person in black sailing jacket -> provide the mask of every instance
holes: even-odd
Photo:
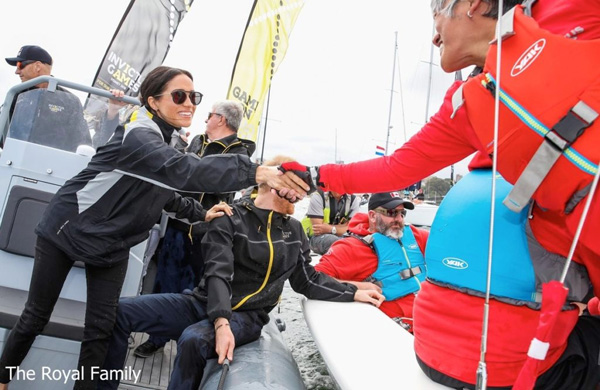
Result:
[[[182,292],[186,289],[193,289],[199,282],[204,270],[204,262],[202,256],[200,243],[208,227],[208,222],[191,225],[176,219],[169,219],[167,229],[157,252],[156,261],[157,271],[152,293]],[[187,153],[192,153],[201,158],[211,155],[224,154],[241,154],[250,157],[256,149],[254,141],[238,138],[237,132],[243,116],[243,107],[238,101],[228,100],[215,102],[206,120],[206,132],[193,138],[187,149]],[[151,334],[149,338],[134,350],[135,355],[142,358],[149,357],[162,349],[169,339],[157,337]],[[222,202],[232,204],[234,193],[215,193],[187,194],[198,200],[204,208],[209,208]]]
[[[168,144],[174,131],[190,126],[196,107],[201,101],[202,94],[195,91],[191,74],[184,70],[162,66],[150,72],[140,87],[142,108],[133,114],[130,123],[117,129],[110,141],[99,149],[85,169],[64,184],[51,201],[35,232],[38,236],[31,285],[25,309],[6,342],[0,361],[0,389],[6,389],[10,378],[10,367],[18,366],[26,356],[35,338],[47,324],[67,275],[76,260],[86,265],[87,301],[84,333],[77,367],[81,370],[80,379],[75,382],[74,389],[96,389],[96,379],[90,370],[103,364],[116,315],[118,300],[126,272],[130,248],[146,239],[150,229],[158,219],[163,209],[173,213],[176,217],[194,221],[210,219],[216,210],[206,213],[196,201],[182,197],[173,190],[200,192],[232,191],[265,182],[291,198],[304,196],[308,186],[297,176],[282,173],[275,167],[258,166],[242,155],[214,156],[200,160],[194,156],[180,153]]]
[[[268,314],[277,304],[287,279],[294,290],[312,299],[346,302],[355,301],[369,302],[378,307],[384,298],[376,290],[357,290],[354,285],[343,283],[316,271],[311,265],[309,244],[300,222],[289,216],[293,211],[293,205],[271,192],[268,185],[260,184],[256,200],[247,199],[233,205],[233,216],[214,219],[202,242],[206,263],[203,279],[197,289],[180,294],[153,294],[121,299],[104,370],[123,369],[127,348],[127,339],[130,332],[151,330],[155,334],[178,340],[176,357],[168,389],[198,389],[207,360],[215,357],[221,365],[226,358],[233,362],[235,347],[258,339],[262,328],[269,320]],[[99,382],[99,389],[118,389],[118,380]],[[270,163],[280,164],[288,158],[277,157]]]

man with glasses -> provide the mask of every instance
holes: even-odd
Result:
[[[187,289],[193,289],[199,282],[204,272],[204,263],[200,247],[200,243],[208,228],[208,223],[202,223],[192,226],[178,220],[170,219],[169,223],[156,258],[157,270],[153,293],[179,293]],[[186,151],[201,158],[208,155],[227,154],[241,154],[250,157],[257,147],[253,141],[238,138],[237,133],[243,114],[243,106],[238,102],[233,100],[215,101],[205,121],[206,125],[205,133],[194,137]],[[151,335],[149,339],[134,350],[135,355],[142,358],[149,357],[163,348],[170,339]],[[234,193],[213,193],[209,194],[182,194],[196,199],[205,207],[209,208],[221,202],[232,203]],[[174,99],[187,97],[174,96]]]
[[[354,284],[360,289],[375,289],[383,293],[386,299],[380,306],[381,310],[412,333],[412,315],[415,296],[426,276],[426,267],[424,261],[424,252],[429,232],[406,224],[404,220],[407,210],[414,210],[414,204],[402,198],[400,192],[374,193],[370,198],[368,206],[368,214],[360,213],[355,215],[350,222],[347,236],[334,243],[327,254],[321,257],[320,263],[314,268],[341,281]]]
[[[16,67],[15,74],[17,74],[21,80],[22,83],[40,76],[51,75],[53,60],[49,53],[41,47],[33,45],[27,45],[22,47],[21,48],[16,57],[9,57],[5,59],[8,64]],[[47,88],[48,83],[40,83],[22,92],[38,88]],[[16,96],[13,101],[9,112],[11,117],[14,111],[15,103],[16,105]]]

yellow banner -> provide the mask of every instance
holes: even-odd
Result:
[[[237,57],[227,98],[240,100],[244,107],[244,116],[238,132],[238,137],[256,141],[265,98],[272,78],[284,57],[288,47],[290,34],[298,15],[304,4],[304,0],[256,0],[254,4],[248,24]]]

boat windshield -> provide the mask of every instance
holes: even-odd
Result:
[[[84,119],[82,106],[78,97],[65,90],[49,91],[45,89],[34,89],[19,94],[16,100],[10,123],[7,137],[71,152],[76,152],[87,144],[91,148],[92,142],[88,125]]]

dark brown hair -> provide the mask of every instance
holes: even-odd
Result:
[[[164,92],[166,85],[174,78],[179,75],[183,74],[190,78],[193,82],[193,78],[190,72],[186,70],[164,66],[159,66],[151,71],[145,78],[140,87],[140,98],[142,105],[146,107],[150,112],[154,112],[148,104],[148,98],[152,96],[157,96]]]

